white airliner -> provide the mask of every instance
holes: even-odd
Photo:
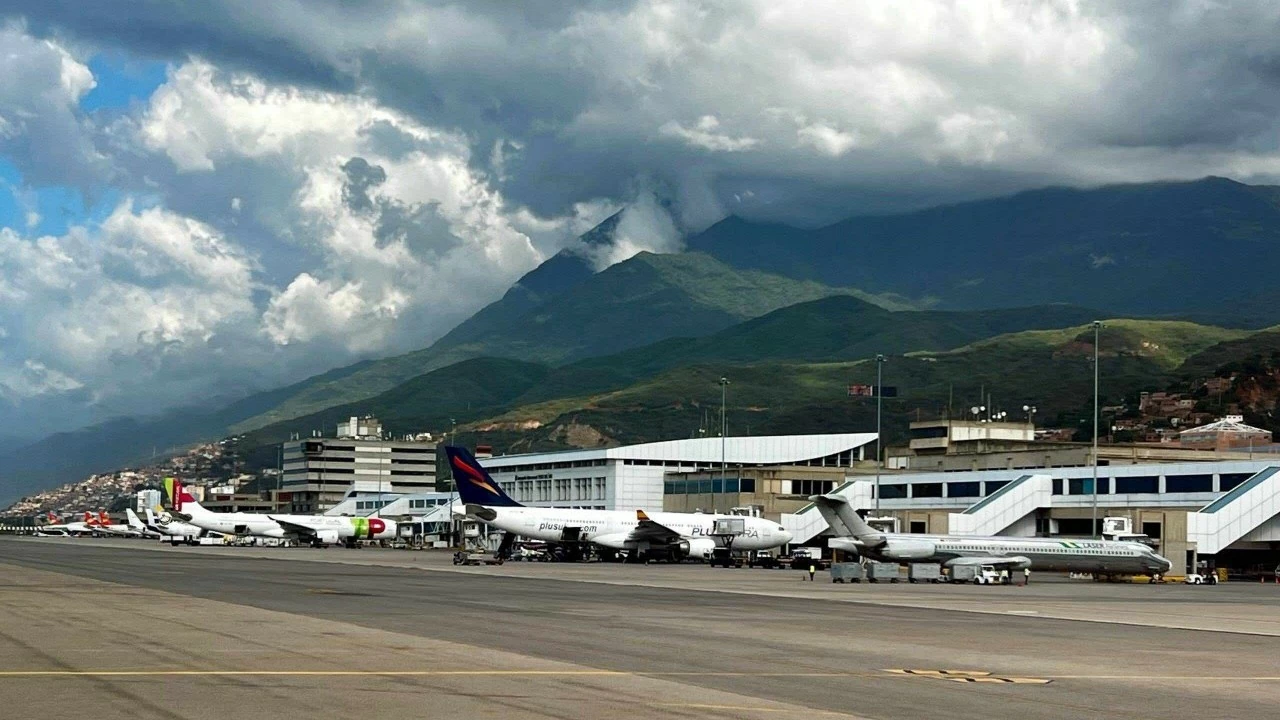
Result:
[[[139,517],[132,508],[126,508],[127,523],[132,533],[138,536],[150,539],[158,539],[164,536],[162,533],[147,526]]]
[[[146,536],[146,529],[131,509],[127,509],[126,514],[128,519],[126,524],[113,523],[108,514],[104,512],[99,515],[99,523],[95,529],[97,533],[104,535],[131,537],[141,537]]]
[[[601,510],[533,507],[522,506],[507,495],[468,451],[461,447],[447,446],[446,451],[458,491],[467,515],[505,531],[511,535],[569,545],[594,544],[613,550],[625,550],[633,557],[656,555],[675,561],[687,557],[709,559],[718,547],[738,550],[758,550],[778,547],[789,542],[792,536],[778,523],[760,518],[716,514]],[[734,527],[732,534],[718,531],[717,521],[741,522],[741,528]]]
[[[170,513],[157,506],[146,510],[147,519],[146,528],[158,533],[172,545],[176,546],[181,543],[195,545],[198,539],[210,534],[207,530],[177,519]]]
[[[1099,540],[1067,540],[1051,538],[1017,537],[946,536],[884,533],[869,526],[841,495],[823,495],[810,497],[836,536],[827,542],[830,548],[855,552],[872,559],[896,562],[936,562],[950,568],[959,565],[988,565],[1001,569],[1020,570],[1026,568],[1038,570],[1087,572],[1106,575],[1145,574],[1164,574],[1173,564],[1143,543]]]
[[[342,543],[352,547],[361,539],[382,540],[395,539],[398,525],[393,521],[377,517],[353,517],[341,516],[266,514],[241,512],[223,513],[208,510],[192,497],[178,481],[166,477],[165,486],[173,500],[175,517],[202,529],[226,535],[250,535],[293,540],[317,546]]]
[[[96,516],[88,511],[84,511],[83,520],[63,524],[58,522],[55,514],[51,511],[48,515],[51,524],[37,527],[36,531],[38,535],[77,535],[96,534],[101,524],[100,516]]]

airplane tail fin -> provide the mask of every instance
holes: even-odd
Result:
[[[878,538],[883,534],[869,526],[857,513],[843,496],[832,494],[813,496],[809,498],[816,506],[820,513],[837,536],[861,539]]]
[[[100,524],[98,518],[93,515],[92,512],[85,510],[84,515],[83,522],[89,526],[96,526]]]
[[[100,511],[98,515],[98,520],[100,525],[105,526],[110,526],[112,523],[111,519],[109,515],[106,511]]]
[[[168,476],[164,481],[165,490],[171,501],[171,505],[175,513],[182,513],[188,515],[196,515],[203,514],[208,512],[190,493],[180,480]]]
[[[520,507],[520,505],[506,494],[498,483],[488,474],[471,453],[464,448],[450,445],[445,447],[455,485],[463,503],[494,507]]]
[[[132,508],[127,508],[126,511],[128,526],[132,529],[141,531],[146,529],[144,525],[139,517]]]

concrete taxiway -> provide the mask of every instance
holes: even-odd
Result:
[[[1252,616],[1275,621],[1277,589],[1250,587],[1187,588],[1046,583],[1025,588],[802,585],[794,572],[677,567],[514,565],[457,571],[435,554],[391,551],[178,549],[133,542],[0,539],[0,709],[31,708],[33,718],[61,706],[93,708],[94,718],[225,718],[247,709],[261,717],[481,717],[524,718],[705,717],[1028,718],[1265,717],[1280,703],[1280,663],[1275,639],[1248,625]],[[1062,619],[1039,614],[1046,604],[1093,614],[1101,604],[1129,608],[1129,624]],[[1198,630],[1162,627],[1170,616],[1216,613],[1224,627]],[[1004,609],[955,607],[956,602]]]

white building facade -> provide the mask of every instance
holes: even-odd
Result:
[[[666,473],[720,470],[723,461],[729,478],[737,468],[778,465],[848,467],[867,457],[866,450],[876,439],[875,433],[847,433],[839,434],[738,437],[664,441],[611,448],[499,456],[480,460],[485,468],[513,499],[529,506],[658,511],[663,509],[664,480]]]

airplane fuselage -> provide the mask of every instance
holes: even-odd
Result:
[[[262,514],[238,512],[224,513],[207,511],[191,514],[190,524],[201,529],[227,535],[249,535],[278,538],[283,538],[288,535],[277,522]]]
[[[227,535],[250,535],[277,538],[291,537],[299,534],[287,526],[294,525],[306,528],[314,533],[325,542],[354,539],[393,539],[396,534],[396,523],[378,518],[307,515],[272,515],[253,513],[223,513],[204,511],[191,514],[190,524],[198,528]]]
[[[626,540],[639,524],[636,513],[628,511],[527,507],[485,507],[486,514],[493,513],[493,519],[481,518],[486,523],[526,538],[551,542],[589,542],[613,549],[627,549],[631,547]],[[647,515],[650,519],[680,534],[687,541],[709,541],[720,547],[724,543],[715,533],[715,521],[721,519],[739,519],[743,521],[743,533],[733,537],[732,548],[740,550],[757,550],[777,547],[789,542],[790,536],[779,524],[762,518],[715,514],[654,512]]]
[[[1034,570],[1088,572],[1107,574],[1133,574],[1166,573],[1172,564],[1142,543],[1099,540],[1076,540],[1043,538],[943,536],[904,534],[885,534],[883,544],[871,546],[862,540],[850,537],[831,538],[828,546],[834,549],[850,550],[874,559],[895,562],[935,562],[947,565],[964,558],[1021,557],[1030,561],[1030,568]]]

